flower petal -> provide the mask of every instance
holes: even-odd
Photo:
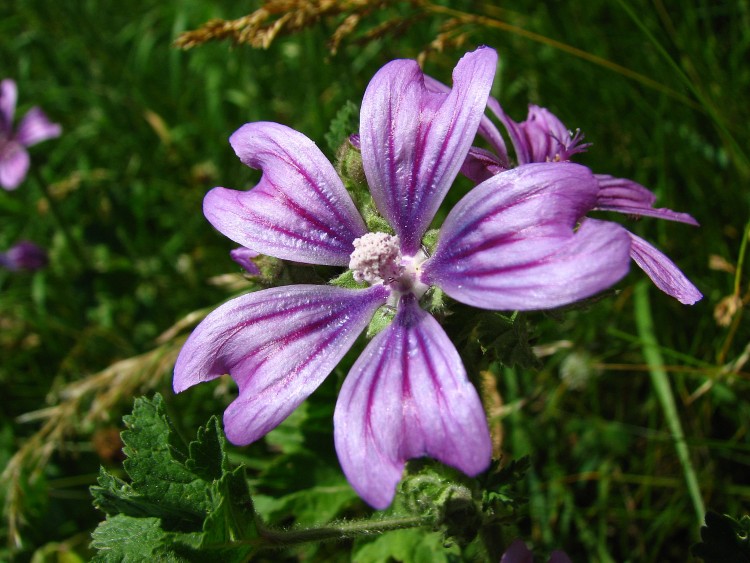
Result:
[[[13,141],[8,141],[0,149],[0,186],[7,190],[14,190],[21,184],[27,175],[30,164],[30,158],[28,153],[22,145]]]
[[[9,79],[5,79],[0,82],[0,135],[7,138],[11,136],[13,120],[17,99],[17,87],[15,81]]]
[[[503,171],[509,169],[494,154],[484,149],[476,147],[471,147],[464,163],[461,168],[461,173],[475,183],[478,184]]]
[[[497,99],[490,95],[487,105],[488,109],[495,115],[505,128],[513,146],[515,152],[517,164],[521,165],[535,162],[533,161],[532,150],[524,135],[521,125],[510,118],[505,112]]]
[[[193,385],[229,373],[239,386],[239,397],[225,410],[224,421],[227,438],[235,444],[247,444],[258,439],[281,422],[318,386],[337,364],[369,322],[376,309],[386,302],[388,291],[381,285],[362,290],[351,290],[330,286],[296,285],[269,289],[248,294],[225,303],[206,317],[193,332],[182,349],[176,363],[173,382],[174,391],[179,392]]]
[[[491,121],[487,115],[483,115],[479,125],[477,133],[488,142],[490,146],[495,152],[494,156],[499,162],[503,169],[507,169],[511,167],[505,142],[497,126]],[[424,75],[424,81],[425,85],[429,91],[447,94],[451,91],[450,87],[428,75]]]
[[[527,119],[520,123],[513,121],[504,111],[496,99],[492,98],[488,102],[488,107],[498,118],[505,127],[513,144],[517,160],[519,165],[535,162],[553,162],[568,161],[572,155],[586,151],[590,143],[583,143],[583,135],[577,130],[574,134],[562,123],[560,119],[547,109],[533,104],[529,105]]]
[[[277,123],[258,122],[244,125],[230,137],[230,143],[243,163],[253,168],[262,169],[263,175],[256,187],[248,191],[240,191],[218,188],[211,190],[204,199],[204,213],[213,226],[236,243],[267,255],[307,263],[347,266],[353,247],[351,242],[367,232],[366,226],[334,168],[314,143],[301,133]]]
[[[638,265],[652,280],[657,287],[661,290],[684,304],[691,305],[700,300],[704,295],[695,287],[669,258],[643,239],[629,232],[632,241],[631,257]]]
[[[450,212],[439,234],[435,253],[422,266],[422,281],[431,285],[438,285],[450,296],[461,302],[486,309],[507,310],[533,310],[561,306],[590,296],[610,286],[624,276],[628,270],[630,243],[627,231],[618,225],[588,219],[574,232],[578,220],[593,204],[599,186],[588,168],[573,163],[544,163],[525,165],[496,175],[470,191]]]
[[[486,469],[491,459],[491,443],[485,415],[476,390],[468,380],[462,363],[455,348],[435,319],[421,308],[412,294],[402,298],[398,313],[392,323],[372,340],[352,368],[341,389],[334,417],[334,434],[337,452],[346,477],[360,496],[375,508],[382,509],[391,503],[407,459],[429,455],[472,476]]]
[[[62,129],[61,125],[51,122],[40,108],[34,107],[27,112],[21,121],[18,127],[15,139],[20,143],[27,147],[49,139],[58,137],[62,134]]]
[[[410,256],[419,250],[422,237],[463,163],[483,115],[496,68],[497,56],[493,49],[480,48],[462,57],[453,72],[453,89],[447,94],[429,91],[425,86],[424,76],[416,62],[411,60],[396,60],[384,66],[372,79],[365,93],[362,105],[360,134],[363,165],[373,198],[381,214],[388,220],[401,240],[403,253]]]
[[[686,213],[677,212],[664,208],[653,208],[656,197],[652,192],[643,186],[630,180],[613,177],[609,175],[597,174],[596,178],[600,187],[595,209],[611,211],[637,216],[648,216],[690,224],[696,226],[700,225],[693,217]]]

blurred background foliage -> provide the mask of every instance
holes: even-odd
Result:
[[[510,115],[520,122],[529,102],[546,106],[594,145],[579,161],[599,172],[636,180],[658,193],[658,205],[691,213],[702,227],[644,219],[631,228],[664,250],[706,295],[695,307],[685,307],[651,287],[645,297],[644,276],[636,267],[614,294],[583,309],[556,314],[530,314],[513,322],[497,317],[470,325],[446,321],[486,399],[499,454],[507,461],[531,454],[531,469],[524,480],[527,513],[506,535],[520,536],[543,551],[560,547],[578,561],[684,561],[701,523],[685,477],[693,472],[705,507],[739,517],[750,505],[750,367],[750,325],[742,319],[750,297],[743,243],[749,219],[750,7],[746,1],[605,0],[533,2],[338,2],[363,16],[333,55],[329,43],[348,13],[320,17],[301,30],[273,37],[267,50],[215,39],[185,51],[172,45],[181,34],[215,18],[234,20],[260,7],[258,2],[142,0],[126,6],[111,0],[10,0],[0,4],[0,74],[19,84],[19,113],[36,104],[65,129],[62,137],[31,148],[33,172],[16,192],[0,192],[0,250],[26,238],[49,249],[51,266],[33,274],[0,272],[0,467],[6,467],[2,558],[39,561],[86,560],[91,531],[102,517],[92,506],[88,490],[101,463],[116,470],[121,460],[117,431],[136,394],[160,390],[180,433],[191,437],[210,414],[220,414],[234,393],[224,380],[173,397],[170,384],[171,363],[186,329],[158,337],[187,315],[228,298],[244,282],[227,255],[233,244],[213,230],[201,214],[201,199],[212,186],[249,187],[259,176],[239,163],[226,140],[242,123],[257,120],[279,121],[305,133],[333,157],[323,139],[333,117],[348,100],[358,104],[369,79],[388,59],[421,56],[427,71],[445,82],[461,53],[483,43],[498,49],[500,64],[493,92]],[[347,360],[301,410],[265,440],[232,454],[249,466],[259,509],[270,523],[289,524],[368,513],[341,476],[332,446],[331,417],[336,389],[348,366]],[[276,555],[291,559],[348,560],[353,554],[414,559],[350,542]],[[676,411],[670,412],[656,384],[662,359]],[[674,441],[675,422],[683,428],[689,457],[681,462]],[[658,344],[656,357],[648,352],[648,321]],[[439,541],[424,540],[425,549],[443,550]],[[541,361],[529,362],[529,345]]]

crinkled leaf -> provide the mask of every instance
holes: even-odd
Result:
[[[329,130],[324,137],[331,151],[335,153],[343,143],[347,140],[349,136],[358,132],[359,128],[359,107],[351,101],[347,101],[337,112],[331,123]]]
[[[139,561],[153,559],[161,561],[245,561],[258,547],[245,542],[258,537],[253,506],[244,476],[244,467],[230,472],[225,448],[226,443],[216,417],[212,417],[206,426],[199,429],[196,440],[184,447],[166,414],[161,396],[157,394],[153,399],[137,398],[132,415],[124,417],[128,429],[122,433],[127,458],[123,465],[131,480],[130,484],[102,469],[97,486],[91,488],[95,505],[107,513],[108,517],[95,531],[92,546],[100,551],[97,561]]]
[[[93,533],[92,547],[98,550],[92,561],[105,563],[124,562],[136,562],[150,560],[154,558],[166,533],[162,530],[159,518],[138,518],[120,514],[112,517],[101,523]]]
[[[296,525],[311,525],[324,523],[335,519],[348,508],[358,502],[359,497],[347,482],[342,478],[340,484],[329,485],[306,488],[278,498],[257,496],[258,510],[269,523],[283,522],[293,515]]]
[[[416,528],[391,531],[368,542],[360,542],[355,546],[352,560],[356,563],[379,563],[385,561],[402,561],[432,563],[445,563],[461,561],[461,551],[456,544],[446,545],[442,533]]]

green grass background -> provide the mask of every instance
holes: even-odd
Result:
[[[502,451],[510,460],[531,453],[534,465],[525,482],[529,513],[517,531],[540,549],[564,548],[579,561],[684,561],[699,532],[695,492],[707,508],[740,517],[750,507],[750,367],[746,365],[750,327],[738,311],[730,327],[718,326],[713,311],[726,295],[748,295],[747,263],[734,273],[709,267],[712,255],[737,268],[749,219],[750,7],[746,1],[597,0],[541,2],[518,0],[501,9],[481,2],[443,2],[445,6],[513,24],[538,36],[478,23],[467,28],[466,51],[481,43],[497,48],[501,59],[494,92],[510,115],[521,121],[529,101],[552,109],[570,128],[580,128],[594,145],[580,160],[597,172],[634,179],[653,189],[660,205],[693,214],[701,228],[645,218],[628,226],[670,255],[706,296],[697,305],[686,308],[649,285],[637,267],[618,286],[618,295],[562,316],[530,315],[535,346],[564,342],[535,369],[492,363],[502,408],[493,422],[503,429]],[[331,120],[347,99],[358,103],[373,72],[393,57],[414,57],[433,39],[447,16],[428,14],[405,34],[363,44],[348,43],[333,57],[325,44],[335,28],[333,21],[276,42],[266,51],[216,42],[183,52],[171,46],[177,35],[214,17],[235,18],[250,12],[258,3],[193,1],[158,2],[11,0],[0,5],[0,76],[15,79],[19,89],[19,114],[36,104],[64,128],[63,136],[31,148],[33,173],[16,192],[0,192],[0,249],[24,237],[50,249],[51,266],[35,274],[0,273],[0,468],[39,426],[17,422],[20,415],[57,404],[65,387],[120,360],[153,349],[157,336],[190,312],[225,300],[230,292],[207,283],[210,277],[239,270],[227,257],[233,244],[215,232],[201,214],[201,199],[212,186],[243,187],[258,177],[238,162],[226,140],[242,123],[257,120],[279,121],[303,132],[322,146]],[[128,393],[100,425],[77,427],[24,494],[23,548],[6,547],[6,557],[52,561],[64,551],[86,559],[88,534],[103,516],[92,509],[88,492],[101,462],[90,439],[103,428],[117,428],[133,397]],[[183,432],[189,436],[210,414],[220,414],[232,395],[216,387],[173,398],[167,371],[152,387],[164,393]],[[462,48],[429,53],[425,69],[446,82]],[[324,409],[321,446],[333,463],[328,416],[334,399],[324,389],[313,405]],[[273,447],[236,453],[263,475],[273,462]],[[346,560],[352,545],[344,543],[313,557]],[[685,433],[683,460],[674,440],[677,423]],[[261,493],[272,497],[290,485],[282,479]],[[578,388],[560,373],[578,375]],[[409,12],[399,5],[385,15]]]

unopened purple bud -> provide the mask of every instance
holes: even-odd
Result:
[[[31,242],[27,241],[22,241],[11,247],[6,253],[0,253],[0,265],[12,271],[24,270],[27,271],[34,271],[45,267],[48,263],[48,256],[46,250]]]
[[[250,276],[260,276],[261,272],[257,266],[252,260],[260,254],[245,247],[240,247],[230,251],[230,255],[231,259],[241,266]]]

